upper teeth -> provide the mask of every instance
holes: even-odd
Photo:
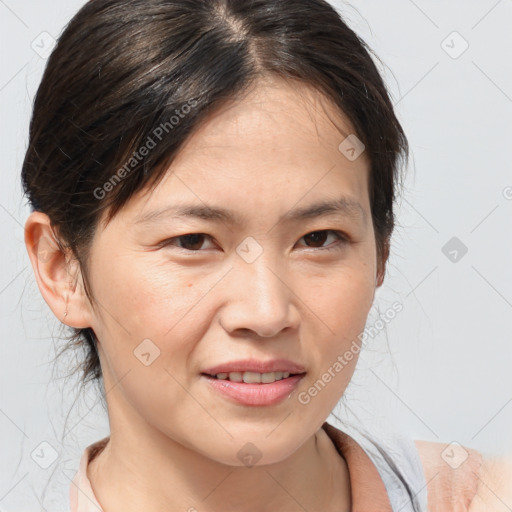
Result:
[[[261,374],[261,373],[246,371],[248,372],[239,372],[219,373],[215,375],[217,379],[228,379],[232,381],[238,382],[253,383],[271,383],[278,380],[289,377],[290,373],[288,372],[270,372]]]

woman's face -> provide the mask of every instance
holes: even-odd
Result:
[[[134,436],[149,431],[161,440],[171,439],[212,459],[232,465],[243,465],[247,454],[265,464],[282,461],[318,430],[340,399],[352,375],[358,357],[355,349],[375,295],[377,262],[368,191],[369,164],[364,152],[359,156],[340,143],[353,131],[318,94],[304,89],[302,95],[282,82],[262,82],[245,100],[227,107],[206,122],[190,139],[155,190],[136,195],[106,227],[99,225],[88,261],[89,284],[96,303],[90,322],[98,338],[112,433],[128,428]],[[285,379],[279,384],[251,384],[214,380],[202,374],[215,366],[247,359],[265,363],[279,358],[293,362],[306,372],[298,377]],[[213,212],[220,210],[230,215],[178,215],[175,210],[192,208]],[[299,215],[319,203],[346,205],[338,210],[331,208]],[[341,134],[326,116],[323,106],[346,134]],[[222,385],[232,386],[233,394],[219,390]],[[343,355],[348,349],[355,355],[350,361]]]

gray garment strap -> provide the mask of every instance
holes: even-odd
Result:
[[[427,505],[427,485],[421,460],[414,441],[406,436],[398,432],[379,428],[372,429],[371,433],[366,430],[359,425],[355,426],[344,422],[342,426],[333,425],[347,434],[364,450],[374,464],[385,485],[393,512],[428,512]]]

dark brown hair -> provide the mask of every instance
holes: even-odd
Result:
[[[329,99],[351,123],[370,160],[370,200],[378,257],[384,254],[395,224],[393,209],[401,162],[408,157],[408,143],[394,112],[388,92],[366,45],[343,21],[334,8],[325,0],[92,0],[87,2],[66,27],[49,59],[34,102],[28,147],[22,169],[23,187],[32,207],[48,215],[63,247],[68,248],[80,263],[87,293],[87,255],[94,232],[103,213],[109,221],[136,192],[159,181],[183,144],[205,119],[228,102],[241,99],[258,77],[272,76],[309,85]],[[82,365],[83,381],[102,378],[94,331],[87,329],[74,329],[71,346],[85,346],[86,357]]]

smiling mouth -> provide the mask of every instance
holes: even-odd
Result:
[[[219,380],[226,380],[234,382],[250,384],[268,384],[298,375],[304,375],[305,372],[300,374],[287,372],[274,372],[262,373],[247,371],[245,372],[226,372],[213,375],[202,373],[202,375]]]

